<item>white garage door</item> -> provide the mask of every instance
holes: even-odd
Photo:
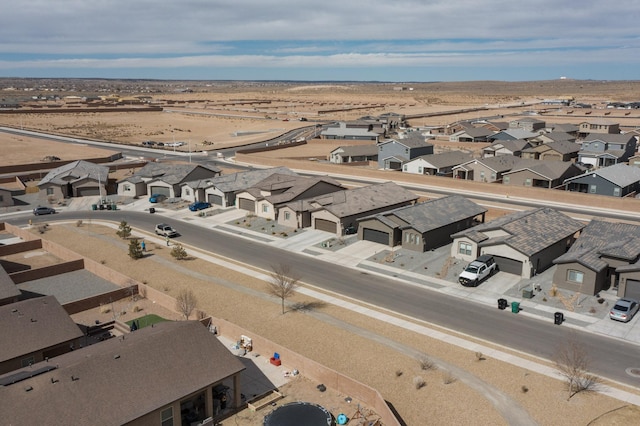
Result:
[[[625,297],[631,298],[636,300],[640,300],[640,280],[631,280],[627,279],[626,282],[624,298]]]

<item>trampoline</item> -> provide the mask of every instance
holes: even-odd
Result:
[[[321,406],[316,404],[304,402],[293,402],[281,406],[275,409],[264,418],[263,426],[298,426],[302,424],[306,426],[332,426],[332,417],[331,413]]]

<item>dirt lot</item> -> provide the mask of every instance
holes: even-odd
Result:
[[[297,295],[289,301],[314,306],[311,311],[288,311],[284,316],[280,313],[278,301],[258,295],[265,292],[265,284],[255,278],[196,259],[180,262],[171,259],[167,247],[149,243],[150,256],[136,262],[126,256],[126,244],[117,238],[113,229],[95,225],[78,227],[71,224],[52,227],[45,237],[93,258],[172,295],[176,295],[181,287],[189,286],[197,293],[200,308],[214,315],[227,319],[353,377],[379,390],[386,399],[391,402],[408,425],[431,424],[506,424],[486,396],[440,369],[422,370],[416,358],[406,354],[406,349],[414,350],[434,359],[443,360],[469,373],[489,386],[496,388],[525,408],[533,420],[540,424],[556,425],[560,418],[567,424],[585,424],[599,416],[623,406],[622,402],[597,394],[581,394],[567,401],[563,383],[489,358],[479,362],[474,354],[441,341],[414,335],[409,331],[313,300],[306,296]],[[394,342],[393,347],[349,331],[350,327],[367,330]],[[210,280],[195,279],[190,271],[198,271],[210,276]],[[413,380],[421,376],[427,385],[417,390]],[[317,393],[312,390],[303,397],[313,398]],[[169,267],[157,258],[171,261]],[[323,321],[322,316],[330,317],[332,322]],[[293,390],[284,391],[294,395]],[[144,307],[140,314],[147,313]]]

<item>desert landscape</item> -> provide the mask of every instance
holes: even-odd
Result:
[[[447,424],[509,424],[495,406],[509,403],[522,407],[536,425],[638,423],[640,409],[596,392],[580,393],[567,401],[566,383],[486,357],[481,360],[473,353],[337,307],[321,303],[310,312],[292,310],[281,316],[276,301],[249,295],[249,291],[266,293],[265,283],[250,276],[193,259],[183,264],[172,259],[164,246],[152,245],[153,254],[170,262],[171,268],[150,258],[135,262],[128,257],[123,244],[109,227],[64,224],[52,227],[44,236],[174,296],[186,284],[197,293],[200,309],[233,322],[376,388],[398,413],[404,425]],[[592,117],[619,121],[624,129],[640,128],[640,110],[605,110],[607,101],[631,102],[640,100],[640,82],[586,81],[563,80],[521,83],[489,82],[394,84],[308,83],[281,82],[241,83],[174,82],[162,85],[110,81],[114,93],[127,98],[143,94],[162,106],[163,111],[117,112],[65,112],[65,96],[95,96],[99,93],[90,80],[75,84],[73,91],[69,81],[58,83],[67,89],[57,92],[59,100],[36,101],[24,96],[21,85],[37,86],[37,82],[0,80],[3,102],[23,101],[26,112],[0,114],[0,126],[12,127],[127,145],[140,145],[143,140],[188,142],[176,150],[197,152],[223,149],[269,139],[289,130],[327,122],[349,120],[388,113],[418,116],[408,121],[411,126],[432,126],[491,116],[516,117],[533,111],[551,123],[576,123]],[[105,149],[87,145],[43,142],[33,138],[0,132],[0,145],[5,148],[0,165],[38,162],[50,154],[68,160],[104,155]],[[269,152],[271,158],[321,158],[346,141],[313,140],[304,146]],[[571,96],[578,102],[593,104],[592,113],[566,108],[550,110],[541,104],[542,99]],[[504,398],[498,403],[462,379],[463,372]],[[198,280],[187,273],[187,268],[213,276],[213,281]],[[238,418],[227,424],[258,425],[260,419]],[[420,356],[433,360],[435,365],[452,367],[448,370],[434,366],[425,369]],[[307,296],[297,294],[290,303],[312,303]],[[461,148],[453,143],[441,142],[436,147],[441,150]],[[483,145],[463,144],[463,148],[475,152]],[[423,377],[427,385],[416,388],[414,378]],[[46,113],[47,105],[61,105],[55,113]],[[236,290],[221,282],[235,283]],[[553,362],[531,358],[551,366]],[[377,339],[355,330],[365,330]],[[27,105],[39,105],[37,112]],[[335,342],[347,342],[346,349]],[[36,90],[29,94],[47,95]],[[473,112],[455,112],[475,108]]]

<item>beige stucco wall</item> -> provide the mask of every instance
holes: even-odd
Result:
[[[606,275],[604,271],[597,273],[577,263],[557,264],[553,277],[553,283],[559,288],[568,290],[574,292],[579,292],[583,294],[594,295],[603,289],[606,281]],[[583,273],[583,284],[568,281],[567,278],[569,270],[575,270]]]
[[[392,247],[394,246],[393,235],[393,229],[378,220],[371,218],[359,222],[357,234],[359,240],[363,240],[364,234],[364,229],[371,229],[388,233],[389,237],[387,243],[388,246]]]
[[[335,216],[326,210],[320,210],[311,213],[311,227],[315,228],[315,219],[323,219],[338,223],[337,224],[335,233],[339,236],[342,235],[342,231],[343,227],[340,219]]]
[[[451,251],[450,253],[451,257],[469,262],[475,260],[478,256],[479,251],[477,243],[465,237],[455,238],[451,246]],[[459,249],[460,243],[465,243],[471,245],[471,255],[466,255],[459,253]]]

